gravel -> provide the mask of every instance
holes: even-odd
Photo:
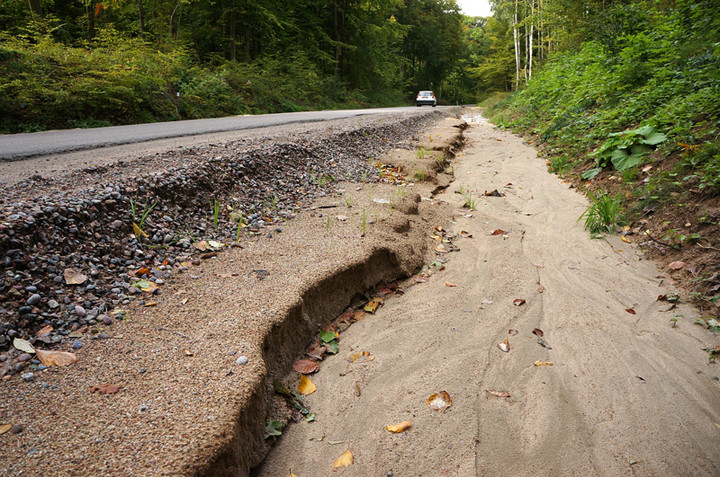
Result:
[[[389,115],[366,125],[345,121],[321,134],[241,139],[178,149],[112,164],[92,165],[62,174],[36,174],[5,187],[0,198],[0,265],[4,270],[0,290],[0,378],[25,371],[27,363],[12,346],[13,337],[24,338],[40,348],[64,347],[79,350],[84,343],[71,335],[124,319],[123,307],[140,298],[147,306],[161,290],[145,294],[141,289],[150,284],[161,285],[175,274],[188,270],[182,263],[213,257],[218,251],[211,241],[240,247],[244,237],[259,235],[271,237],[282,232],[281,224],[317,199],[332,194],[338,180],[378,181],[378,171],[367,160],[394,148],[408,148],[413,134],[435,121],[436,112],[402,118]],[[52,331],[37,337],[39,329],[50,326]],[[264,279],[263,270],[256,270],[258,279]]]

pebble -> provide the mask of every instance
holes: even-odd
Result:
[[[139,407],[139,410],[142,412],[144,412],[148,410],[149,408],[148,406],[144,405],[143,405]]]
[[[42,300],[41,295],[37,294],[32,294],[27,300],[27,305],[33,306],[37,304]]]
[[[21,375],[21,378],[26,382],[30,382],[34,381],[35,376],[32,372],[28,372]]]
[[[10,432],[13,434],[18,434],[24,431],[24,426],[21,424],[14,424],[12,427]]]
[[[244,356],[241,356],[237,358],[235,362],[239,365],[243,365],[248,364],[249,360],[248,357]]]
[[[49,383],[45,382],[42,382],[41,384],[41,388],[44,389],[48,389],[50,387]]]
[[[104,333],[100,333],[97,335],[97,339],[103,340],[111,338],[110,337],[108,334]]]
[[[102,322],[106,325],[111,325],[113,324],[113,320],[110,316],[106,315],[102,315]]]
[[[23,362],[29,361],[32,359],[32,355],[31,355],[27,353],[23,353],[18,357],[18,361]]]
[[[79,339],[75,339],[72,344],[72,348],[76,350],[79,349],[83,348],[83,344]]]

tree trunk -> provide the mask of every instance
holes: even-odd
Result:
[[[33,16],[38,15],[36,16],[42,17],[43,15],[42,6],[40,0],[29,0],[29,5],[31,12]]]
[[[528,65],[528,79],[532,79],[533,52],[533,45],[534,25],[535,21],[534,16],[534,10],[535,2],[534,0],[530,0],[531,9],[530,18],[530,28],[529,39],[528,58],[529,58]]]
[[[230,23],[230,37],[231,41],[230,52],[230,58],[234,63],[237,59],[236,31],[235,16],[235,0],[231,0]]]
[[[515,0],[515,8],[513,20],[514,49],[515,49],[516,75],[516,81],[515,88],[516,92],[519,88],[520,80],[520,44],[518,28],[518,6],[519,0]]]
[[[138,8],[139,22],[141,38],[145,41],[145,30],[144,11],[144,7],[143,0],[138,0]]]

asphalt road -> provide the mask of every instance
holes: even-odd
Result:
[[[355,116],[420,111],[428,108],[406,107],[384,108],[285,113],[258,115],[234,116],[230,117],[141,124],[87,129],[57,130],[31,133],[0,135],[0,161],[10,161],[39,156],[110,146],[135,143],[161,139],[246,129],[251,129],[291,123],[320,121],[346,118]]]

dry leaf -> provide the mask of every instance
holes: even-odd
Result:
[[[434,250],[439,253],[446,253],[447,251],[444,245],[442,244],[439,245],[434,247]]]
[[[518,334],[519,333],[518,331],[513,329],[509,329],[508,332],[508,333],[510,336],[514,336]]]
[[[293,369],[297,372],[301,374],[310,374],[316,372],[319,368],[319,364],[315,361],[305,359],[296,361],[293,365]]]
[[[129,272],[128,275],[135,277],[138,277],[149,274],[151,272],[150,268],[146,267],[142,267],[134,271]]]
[[[627,308],[625,311],[631,314],[636,314],[636,311],[635,310],[631,308]]]
[[[298,386],[298,390],[301,394],[305,395],[309,395],[315,392],[317,388],[315,384],[306,376],[302,375]]]
[[[332,467],[334,471],[341,467],[348,467],[354,463],[354,459],[353,455],[348,448],[342,455],[335,460]]]
[[[537,343],[547,349],[552,349],[552,348],[546,341],[541,338],[538,337],[537,339]]]
[[[37,332],[36,331],[36,336],[40,337],[43,336],[48,335],[53,329],[54,328],[50,325],[46,325]]]
[[[133,228],[133,232],[138,238],[142,238],[143,237],[147,238],[150,236],[140,228],[137,224],[133,222],[132,226]]]
[[[497,235],[505,235],[507,232],[501,229],[495,229],[490,235],[494,236]]]
[[[675,270],[679,270],[685,267],[686,263],[681,261],[674,261],[668,265],[669,268]]]
[[[553,366],[553,363],[551,362],[542,361],[538,360],[533,363],[535,367],[536,366]]]
[[[526,302],[526,300],[522,299],[516,299],[513,301],[513,305],[517,306],[521,306],[525,304]]]
[[[45,366],[65,366],[77,362],[78,360],[77,356],[73,353],[60,351],[49,351],[37,350],[36,355]]]
[[[433,410],[437,411],[442,412],[447,409],[452,405],[452,401],[448,393],[444,390],[439,393],[432,394],[426,401],[426,404]]]
[[[363,309],[365,311],[369,313],[373,313],[374,314],[379,306],[383,304],[383,302],[382,298],[376,297],[375,297],[366,304]]]
[[[507,398],[511,397],[509,392],[504,391],[500,391],[486,390],[486,393],[498,397]]]
[[[12,428],[12,424],[3,424],[5,425],[0,425],[0,435],[1,435],[7,432]]]
[[[499,342],[497,346],[501,351],[505,352],[509,352],[510,348],[509,346],[509,342],[507,339],[500,343]]]
[[[458,285],[456,285],[451,282],[445,282],[445,286],[448,287],[455,287]]]
[[[412,421],[404,421],[393,425],[386,426],[385,429],[393,433],[399,433],[403,432],[412,426]]]
[[[363,351],[359,353],[357,353],[349,357],[347,361],[351,363],[353,363],[362,358],[364,358],[362,362],[368,362],[374,360],[374,356],[368,351]]]
[[[145,303],[144,307],[150,307],[157,306],[158,303],[153,301],[154,302],[151,302]]]
[[[542,292],[546,291],[546,288],[544,286],[540,285],[539,285],[537,289],[539,293],[544,293]]]
[[[415,275],[414,280],[416,283],[424,283],[428,282],[428,279],[426,277],[420,276],[416,276]]]
[[[193,357],[194,355],[195,354],[191,351],[186,349],[185,351],[184,349],[184,354],[189,357]]]
[[[537,336],[539,337],[543,337],[544,336],[544,332],[540,329],[539,328],[535,328],[532,332]]]
[[[299,477],[291,471],[290,472],[289,477]]]
[[[317,360],[322,360],[323,356],[327,350],[327,346],[321,346],[317,347],[313,347],[309,348],[306,354],[310,357]]]
[[[87,279],[87,276],[80,272],[72,268],[64,269],[64,276],[66,284],[71,285],[79,285],[85,283]]]
[[[434,229],[438,232],[442,233],[444,229],[443,228],[442,226],[435,226]]]
[[[35,348],[27,341],[23,339],[18,338],[14,338],[13,342],[13,346],[17,349],[26,353],[33,354],[36,352]]]
[[[96,385],[90,388],[91,393],[98,392],[101,394],[113,394],[118,392],[119,388],[115,385],[108,383]]]
[[[356,380],[354,383],[355,391],[356,396],[361,396],[361,389],[359,384]]]
[[[209,248],[209,245],[207,241],[203,240],[204,241],[195,242],[193,245],[196,249],[204,252],[205,251]]]
[[[628,239],[627,238],[627,237],[623,235],[621,238],[622,241],[626,243],[633,243]]]

